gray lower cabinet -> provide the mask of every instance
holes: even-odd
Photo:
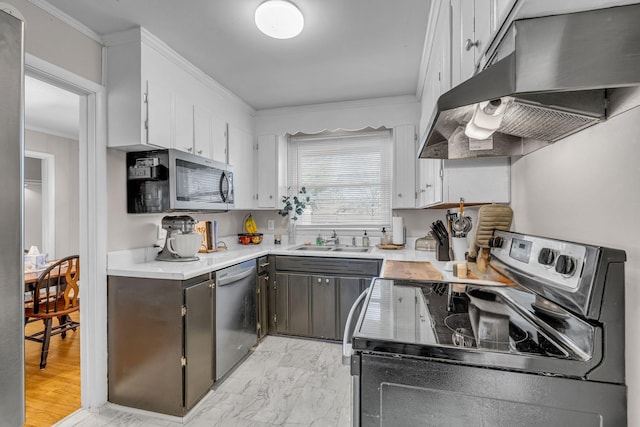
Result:
[[[271,333],[337,340],[342,338],[349,310],[359,295],[379,273],[382,260],[284,256],[272,256],[269,261],[275,268],[274,280],[270,283],[268,294],[270,316],[269,329]]]
[[[336,278],[328,276],[311,276],[311,277],[311,302],[310,306],[311,312],[311,335],[315,337],[330,339],[337,339],[336,320]]]
[[[207,393],[213,384],[214,324],[213,312],[215,292],[209,273],[189,280],[182,281],[108,276],[108,400],[113,403],[140,409],[182,417]]]

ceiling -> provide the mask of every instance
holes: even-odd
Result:
[[[292,0],[305,16],[305,28],[297,38],[286,40],[272,39],[262,34],[254,25],[254,11],[263,0],[192,0],[188,1],[158,0],[46,0],[52,5],[101,35],[142,26],[170,46],[188,60],[237,95],[256,110],[281,107],[402,95],[415,95],[426,29],[430,0]]]

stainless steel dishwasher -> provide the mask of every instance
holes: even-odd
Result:
[[[256,342],[256,260],[251,260],[217,271],[216,275],[216,370],[215,379],[219,380],[247,355]]]

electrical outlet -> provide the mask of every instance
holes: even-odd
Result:
[[[274,220],[268,220],[268,230],[274,230],[275,226]]]
[[[163,229],[161,225],[157,225],[157,230],[156,228],[157,234],[157,240],[162,240],[166,238],[167,230]]]

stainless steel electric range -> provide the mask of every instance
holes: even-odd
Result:
[[[626,257],[624,251],[508,232],[496,232],[492,241],[489,266],[513,282],[513,286],[475,286],[469,283],[417,282],[376,278],[367,292],[352,338],[351,365],[354,395],[354,426],[557,426],[626,426],[626,395],[624,357],[624,264]]]

